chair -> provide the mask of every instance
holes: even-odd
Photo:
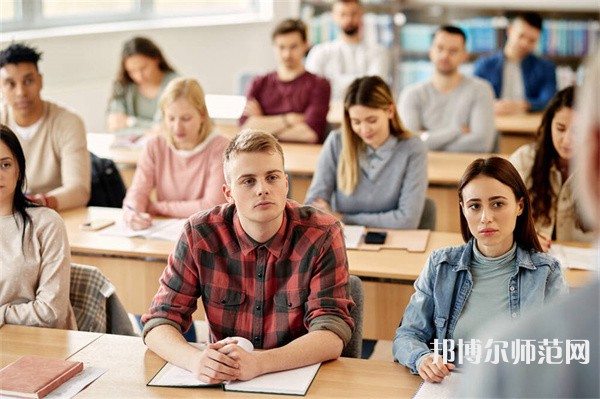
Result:
[[[432,199],[427,197],[425,200],[425,204],[419,224],[418,229],[422,229],[435,230],[436,224],[436,204]]]
[[[361,358],[362,352],[362,341],[363,319],[364,297],[364,292],[360,278],[350,274],[350,294],[356,305],[350,313],[350,317],[354,320],[355,327],[350,340],[343,350],[341,356],[346,357]]]
[[[82,331],[86,331],[135,336],[130,320],[111,283],[98,268],[84,265],[71,264],[70,301],[76,317],[78,329]]]

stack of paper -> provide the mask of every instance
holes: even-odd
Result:
[[[597,249],[593,248],[583,248],[564,245],[552,244],[549,253],[559,260],[563,268],[570,268],[594,271],[598,270],[598,259],[596,259]]]

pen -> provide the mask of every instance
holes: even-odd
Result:
[[[125,207],[129,210],[135,213],[135,215],[141,218],[146,220],[148,219],[148,215],[147,214],[143,214],[128,204],[125,204]]]

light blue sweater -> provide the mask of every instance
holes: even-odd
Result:
[[[427,150],[422,141],[417,137],[401,140],[391,136],[377,151],[367,146],[360,158],[360,176],[354,192],[349,197],[337,188],[337,168],[341,151],[341,131],[330,133],[324,144],[312,182],[307,194],[306,203],[310,204],[319,197],[330,203],[333,210],[343,214],[343,222],[349,224],[365,225],[371,227],[397,229],[417,229],[423,209],[428,182],[427,171]]]

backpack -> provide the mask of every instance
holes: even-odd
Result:
[[[90,152],[91,164],[91,197],[87,205],[90,206],[101,206],[106,207],[121,208],[126,192],[126,188],[121,176],[115,164],[111,159],[101,158]]]

